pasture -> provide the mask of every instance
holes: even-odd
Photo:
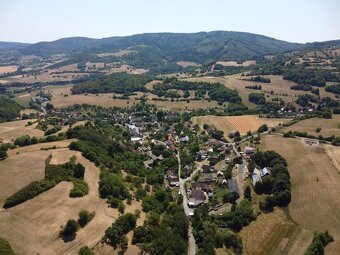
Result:
[[[312,135],[316,136],[321,135],[325,137],[331,136],[333,136],[331,135],[340,136],[340,115],[334,114],[331,119],[317,118],[312,118],[304,120],[301,121],[288,127],[283,128],[282,130],[286,132],[291,131],[307,132]],[[318,128],[319,126],[322,130],[318,133],[316,132],[316,128]]]
[[[280,136],[272,135],[266,135],[262,137],[260,146],[262,150],[274,150],[281,154],[287,161],[291,178],[292,190],[292,200],[289,206],[289,213],[293,220],[303,228],[310,231],[314,231],[318,230],[323,231],[328,230],[333,236],[335,241],[326,247],[326,254],[337,254],[340,249],[340,198],[340,175],[330,159],[323,149],[306,144],[304,139],[284,138]]]
[[[193,117],[192,120],[193,124],[199,124],[203,129],[203,125],[206,124],[215,126],[218,130],[222,130],[225,136],[228,136],[229,132],[234,131],[239,131],[241,135],[245,135],[249,131],[256,132],[261,125],[266,124],[270,127],[274,127],[278,125],[289,121],[289,119],[282,119],[260,118],[254,115],[232,116],[220,116],[206,115],[208,116]]]

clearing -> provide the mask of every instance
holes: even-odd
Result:
[[[29,119],[25,120],[21,120],[3,123],[0,124],[0,139],[4,142],[11,142],[17,138],[23,135],[28,135],[31,137],[35,136],[39,138],[44,136],[44,132],[38,129],[36,129],[36,127],[38,123],[35,123],[29,126],[25,126],[29,123],[27,122],[32,122],[32,123],[36,121],[36,119]]]
[[[337,170],[328,156],[324,151],[322,147],[311,146],[305,143],[305,139],[285,138],[275,135],[266,135],[261,138],[262,144],[259,146],[264,150],[274,150],[281,154],[287,161],[292,183],[292,200],[289,206],[289,213],[293,220],[302,227],[310,231],[314,231],[318,230],[323,231],[328,230],[333,236],[335,241],[326,247],[326,254],[337,254],[340,249],[340,184],[340,176]]]
[[[232,116],[220,116],[206,115],[208,116],[193,117],[192,120],[193,124],[199,124],[203,129],[203,125],[206,124],[215,126],[218,129],[223,131],[226,137],[228,136],[229,132],[234,131],[239,131],[241,135],[245,135],[249,131],[256,132],[261,125],[267,124],[269,128],[278,126],[278,125],[289,121],[289,119],[260,118],[254,115]]]

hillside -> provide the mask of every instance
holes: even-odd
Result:
[[[42,42],[30,45],[20,50],[21,53],[27,55],[33,54],[43,56],[62,53],[92,52],[115,51],[121,49],[132,48],[140,46],[148,46],[154,48],[156,53],[161,56],[170,61],[178,61],[183,60],[204,63],[220,60],[231,60],[242,61],[254,58],[266,54],[279,53],[299,48],[299,44],[291,43],[274,39],[266,36],[242,32],[214,31],[215,32],[183,33],[156,33],[140,34],[123,37],[114,37],[99,39],[94,39],[78,37],[66,38],[51,42]]]
[[[24,48],[30,45],[31,44],[26,43],[12,42],[6,42],[0,41],[0,51],[5,51],[16,50]]]

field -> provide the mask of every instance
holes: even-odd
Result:
[[[184,68],[191,67],[198,67],[202,65],[199,64],[194,62],[186,61],[178,61],[177,64],[178,65]]]
[[[10,142],[14,140],[18,137],[24,135],[26,135],[40,137],[44,136],[44,132],[38,129],[36,129],[37,123],[34,124],[29,126],[26,126],[29,121],[33,122],[37,120],[31,119],[27,120],[22,120],[10,122],[2,123],[0,125],[0,139],[4,142]]]
[[[255,65],[256,63],[256,61],[254,61],[248,60],[250,61],[246,61],[240,64],[235,61],[219,61],[215,64],[219,64],[223,66],[241,66],[246,67],[251,65]]]
[[[253,222],[242,230],[240,234],[242,238],[244,248],[243,255],[282,254],[303,255],[308,246],[311,242],[313,236],[311,232],[301,229],[288,219],[283,210],[277,208],[271,213],[263,213],[258,216],[257,220]]]
[[[10,66],[0,66],[0,74],[9,73],[16,72],[18,68],[18,66],[12,65]]]
[[[87,94],[71,95],[71,86],[49,86],[44,89],[52,93],[52,103],[55,107],[60,108],[66,107],[71,105],[78,104],[86,103],[92,105],[96,105],[106,107],[118,107],[122,108],[126,107],[130,107],[140,102],[136,97],[141,97],[144,93],[139,92],[134,96],[130,96],[129,100],[123,99],[113,99],[113,93],[97,94]],[[161,109],[172,110],[179,110],[194,109],[210,107],[218,107],[217,102],[213,101],[210,102],[202,100],[196,101],[193,100],[188,103],[185,101],[174,102],[168,101],[154,101],[150,99],[158,97],[154,95],[149,93],[145,93],[148,99],[150,104],[154,104]],[[148,86],[152,86],[152,82]]]
[[[249,131],[256,132],[262,124],[266,124],[270,127],[274,127],[278,125],[289,121],[289,119],[278,119],[260,118],[256,116],[252,115],[235,116],[231,116],[223,117],[225,116],[220,116],[206,115],[208,116],[193,117],[192,120],[193,124],[199,124],[202,128],[204,124],[213,125],[218,129],[223,131],[226,137],[230,133],[228,132],[235,131],[239,131],[241,135],[245,135]]]
[[[322,147],[324,147],[326,152],[333,164],[335,166],[339,173],[340,175],[340,147],[333,146],[331,145],[326,144]]]
[[[295,83],[283,79],[282,76],[270,75],[265,75],[262,77],[270,78],[272,83],[259,83],[241,80],[245,78],[251,78],[242,76],[239,74],[220,77],[209,77],[190,78],[186,80],[192,81],[196,81],[211,82],[211,83],[218,82],[225,85],[227,87],[238,90],[242,99],[243,103],[250,108],[254,108],[255,104],[248,102],[248,95],[251,93],[265,93],[267,102],[271,102],[273,98],[279,98],[288,103],[292,103],[296,105],[294,102],[297,95],[309,94],[313,95],[310,92],[291,90],[290,87],[296,84]],[[332,98],[335,98],[334,94],[325,91],[324,88],[319,88],[321,97],[328,96]],[[245,88],[245,86],[255,85],[254,84],[262,86],[262,91],[254,90]],[[270,92],[273,91],[273,94]]]
[[[101,239],[107,227],[109,227],[119,215],[117,210],[108,207],[104,199],[100,199],[98,191],[99,169],[92,163],[81,156],[81,153],[68,150],[69,149],[61,149],[53,151],[52,163],[65,163],[72,155],[76,155],[77,161],[84,165],[86,169],[84,180],[89,184],[89,194],[81,198],[69,198],[68,194],[72,187],[72,183],[66,182],[62,182],[53,188],[32,199],[12,208],[0,211],[0,223],[1,235],[9,241],[15,251],[19,254],[78,254],[79,248],[85,245],[92,247],[96,245]],[[96,212],[94,219],[85,227],[79,230],[75,239],[71,242],[65,242],[58,237],[61,226],[65,224],[68,219],[77,219],[79,211],[83,209]],[[17,169],[18,173],[25,175],[27,169],[23,167]],[[41,155],[40,160],[44,161],[46,155]],[[31,158],[33,153],[28,153],[27,157]],[[11,157],[0,163],[2,164],[11,159]],[[17,156],[24,157],[25,154]],[[16,161],[14,155],[12,160]],[[20,242],[16,241],[20,238]]]
[[[309,132],[307,133],[316,136],[320,135],[325,136],[330,136],[334,135],[336,136],[340,136],[340,115],[333,114],[332,119],[314,118],[304,120],[283,129],[286,132],[291,130],[292,131]],[[318,134],[315,130],[320,126],[321,130]]]
[[[333,236],[335,241],[326,247],[326,254],[337,254],[340,249],[340,198],[340,175],[330,159],[322,148],[317,148],[306,144],[303,139],[292,139],[266,135],[260,140],[262,141],[261,148],[263,149],[274,150],[281,154],[288,162],[288,168],[290,173],[292,186],[292,201],[289,207],[289,213],[293,220],[303,228],[312,231],[321,230],[323,231],[328,230]]]

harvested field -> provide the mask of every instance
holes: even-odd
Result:
[[[340,136],[340,115],[333,114],[332,119],[316,118],[312,118],[304,120],[283,129],[283,131],[287,132],[291,130],[292,131],[307,132],[312,135],[316,136],[321,135],[325,137],[334,135],[336,136]],[[318,134],[315,130],[320,126],[321,130]]]
[[[105,52],[97,54],[95,54],[99,57],[108,57],[112,56],[119,57],[133,53],[137,53],[137,51],[127,50],[121,50],[119,51],[111,53],[113,52]]]
[[[43,149],[48,149],[53,147],[54,146],[57,148],[65,148],[69,146],[72,141],[76,141],[76,139],[69,139],[67,140],[57,141],[53,142],[41,143],[28,146],[21,147],[11,150],[10,150],[7,152],[9,157],[19,154],[36,151],[40,151]]]
[[[0,74],[9,73],[16,72],[18,68],[18,66],[14,65],[10,65],[12,66],[0,66]]]
[[[53,188],[26,202],[12,208],[0,211],[0,227],[2,236],[11,242],[13,249],[19,254],[78,254],[79,248],[86,245],[93,248],[101,239],[105,231],[114,221],[118,216],[118,211],[107,206],[104,199],[100,199],[98,191],[99,174],[99,170],[94,164],[82,157],[80,152],[71,151],[67,149],[61,149],[53,152],[54,158],[53,163],[62,163],[69,159],[72,155],[76,155],[77,161],[84,165],[86,169],[84,179],[89,184],[89,194],[81,198],[69,198],[68,194],[72,187],[72,183],[66,182],[62,182]],[[62,226],[70,219],[77,219],[79,211],[83,209],[96,212],[94,219],[87,225],[78,231],[75,239],[69,242],[65,242],[57,236]]]
[[[218,129],[223,131],[226,137],[230,133],[228,132],[235,131],[239,131],[241,135],[245,135],[249,131],[256,132],[261,125],[266,124],[270,127],[274,127],[278,125],[289,121],[289,119],[285,119],[261,118],[253,115],[233,116],[220,116],[206,115],[208,116],[193,117],[192,120],[193,124],[198,124],[203,128],[203,124],[214,125]]]
[[[324,144],[323,147],[324,147],[326,152],[333,164],[340,174],[340,147],[330,145],[326,144]]]
[[[310,232],[302,230],[289,220],[282,209],[277,208],[271,213],[264,213],[260,214],[256,221],[252,222],[249,226],[245,227],[240,233],[244,246],[243,255],[280,254],[288,254],[289,250],[291,250],[292,245],[298,246],[298,249],[294,249],[294,255],[303,255],[311,241],[313,236],[314,235]],[[308,238],[303,237],[307,234]]]
[[[274,135],[266,135],[261,139],[262,143],[260,147],[264,150],[274,150],[281,154],[287,161],[292,183],[292,201],[289,206],[289,212],[292,219],[302,227],[310,231],[322,230],[323,231],[328,230],[333,236],[335,241],[326,247],[326,254],[337,254],[340,249],[340,184],[340,176],[337,170],[334,166],[326,153],[322,150],[306,144],[303,139],[285,138]]]
[[[44,178],[45,168],[45,159],[48,157],[49,153],[48,151],[43,151],[39,150],[30,152],[24,154],[14,155],[0,162],[0,207],[2,207],[6,199],[11,195],[31,182]]]
[[[39,138],[40,137],[44,136],[44,132],[38,129],[36,129],[37,123],[33,124],[34,125],[26,126],[29,122],[33,122],[37,120],[33,119],[29,119],[27,120],[22,120],[3,123],[0,124],[0,139],[4,142],[10,142],[23,135],[35,136]]]

